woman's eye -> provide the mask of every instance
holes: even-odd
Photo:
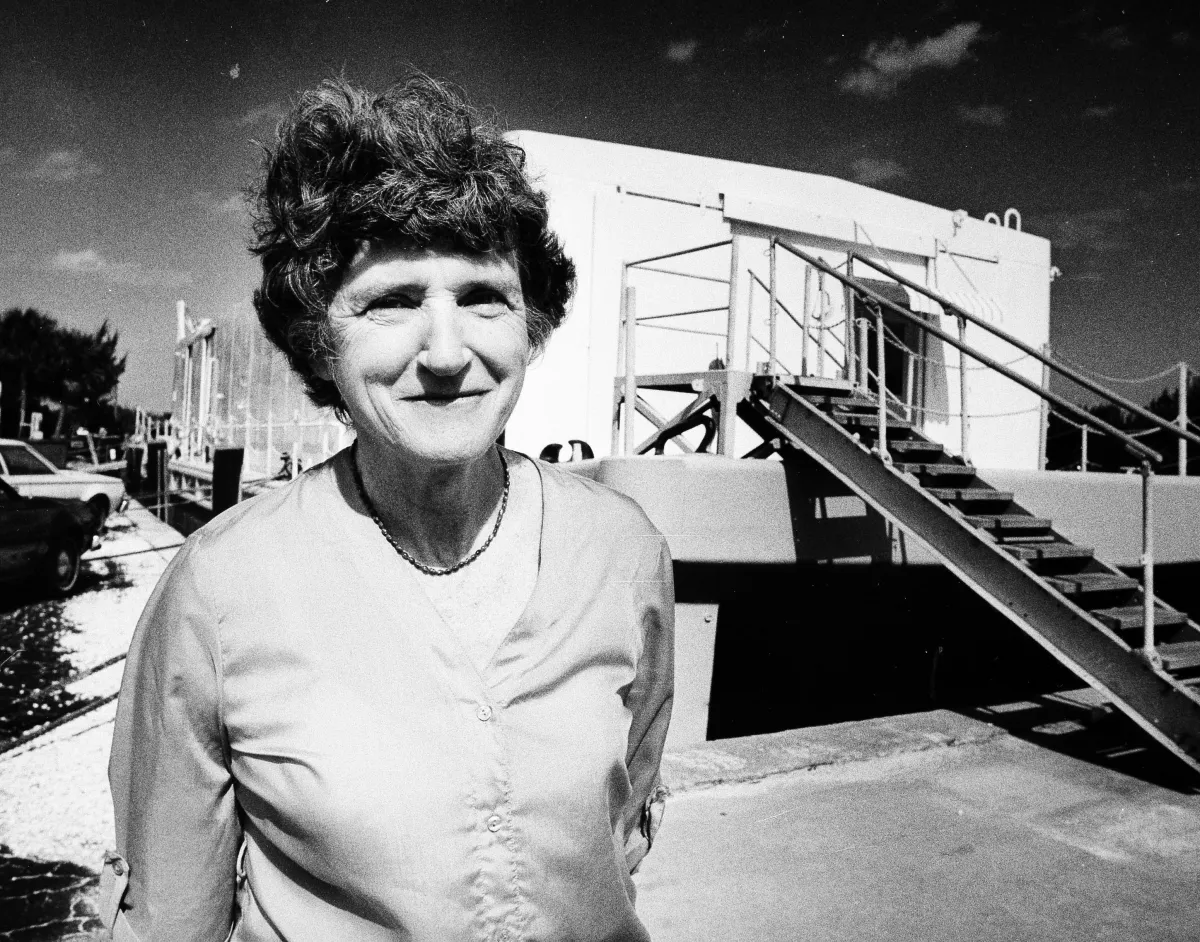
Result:
[[[375,300],[368,305],[364,313],[373,316],[385,316],[389,313],[402,310],[410,310],[420,307],[418,303],[410,297],[402,295],[394,295]]]
[[[508,308],[507,300],[501,292],[492,290],[482,290],[469,293],[460,300],[460,306],[471,308],[482,313],[500,313]]]

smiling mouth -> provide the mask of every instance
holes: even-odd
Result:
[[[406,397],[407,401],[437,403],[452,403],[457,401],[477,398],[485,395],[485,391],[461,391],[453,393],[429,393]]]

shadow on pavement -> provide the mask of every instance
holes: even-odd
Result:
[[[67,862],[42,862],[13,856],[0,844],[0,942],[98,942],[105,937],[95,904],[98,877],[86,868]]]
[[[1084,689],[1032,696],[1028,699],[995,705],[955,708],[961,714],[996,725],[1016,737],[1050,750],[1184,794],[1200,794],[1200,776],[1155,741],[1122,712],[1100,701],[1093,691]]]

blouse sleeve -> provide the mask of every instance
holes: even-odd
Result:
[[[200,583],[201,537],[189,542],[168,567],[140,619],[127,659],[118,706],[109,770],[115,815],[117,855],[106,856],[105,868],[112,899],[101,901],[118,940],[189,942],[223,942],[234,917],[236,859],[242,839],[221,716],[221,657],[210,593]],[[114,867],[119,880],[106,872]]]
[[[674,593],[671,557],[665,540],[660,535],[656,553],[650,554],[649,565],[643,568],[635,590],[637,625],[641,635],[641,648],[635,679],[628,692],[626,703],[632,714],[626,762],[633,793],[625,817],[626,859],[631,873],[635,871],[651,847],[662,816],[667,790],[661,781],[660,765],[670,719],[674,690]]]

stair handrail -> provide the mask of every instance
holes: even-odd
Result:
[[[907,288],[936,302],[955,316],[968,321],[999,337],[1046,366],[1113,404],[1135,414],[1162,429],[1196,444],[1200,444],[1200,436],[1181,428],[1144,408],[1096,383],[1081,373],[1057,361],[1005,331],[972,313],[936,292],[909,279],[857,251],[851,251],[850,257],[867,265]],[[778,242],[786,248],[792,248],[785,243]]]
[[[1073,403],[1015,372],[991,357],[972,348],[964,342],[930,323],[918,315],[895,303],[853,278],[840,272],[820,259],[780,239],[775,243],[815,268],[833,277],[862,296],[915,324],[918,328],[938,338],[1052,404],[1073,414],[1082,421],[1122,441],[1127,449],[1140,456],[1156,463],[1161,463],[1163,456],[1134,438]],[[1030,347],[968,314],[966,318],[996,332],[1052,368],[1061,368]],[[949,307],[959,315],[965,315],[961,308],[948,301],[944,302],[933,293],[921,287],[920,292]],[[880,271],[885,271],[856,253],[850,253]],[[1122,398],[1101,389],[1100,393],[1116,401]],[[887,273],[903,284],[908,281],[891,273]],[[1181,433],[1177,427],[1165,426],[1171,431]],[[1198,442],[1200,437],[1182,432]]]
[[[648,257],[625,263],[625,267],[630,268],[642,266],[649,263],[701,252],[731,244],[733,240],[731,238],[725,240],[685,249]],[[689,273],[671,272],[673,274],[687,275]]]

